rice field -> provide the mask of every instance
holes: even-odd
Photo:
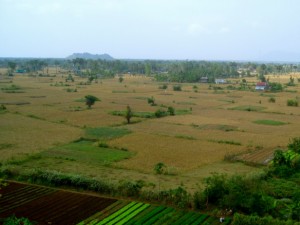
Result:
[[[285,148],[290,138],[299,137],[300,114],[299,107],[287,107],[287,99],[299,99],[299,84],[293,87],[287,87],[283,92],[270,93],[251,91],[229,90],[226,85],[218,85],[221,90],[215,91],[211,84],[182,84],[182,91],[173,91],[171,82],[166,90],[159,89],[163,84],[143,76],[124,76],[124,80],[121,84],[117,79],[101,79],[89,85],[85,84],[88,79],[76,77],[74,82],[66,82],[64,73],[53,77],[31,77],[27,75],[17,75],[10,79],[4,77],[0,78],[0,104],[7,108],[0,111],[0,162],[20,170],[25,170],[33,168],[48,169],[116,180],[129,179],[140,179],[156,183],[158,179],[153,170],[154,166],[161,161],[167,168],[166,174],[160,178],[161,187],[168,188],[184,183],[187,189],[194,190],[204,178],[212,172],[249,174],[260,169],[239,163],[224,162],[225,155],[238,155],[239,161],[248,161],[263,164],[271,159],[274,149]],[[175,115],[158,118],[152,117],[158,109],[167,111],[170,106],[175,109]],[[93,95],[101,100],[88,109],[84,100],[85,95]],[[128,104],[134,112],[131,124],[127,124],[123,115]],[[271,82],[288,83],[289,76],[269,76]],[[88,146],[79,150],[73,142],[81,138],[89,142]],[[255,86],[256,78],[247,78],[250,84]],[[154,97],[155,105],[148,104],[147,99]],[[127,131],[119,135],[117,129]],[[292,74],[297,79],[300,74]],[[277,101],[270,102],[271,97]],[[117,154],[116,159],[110,156]],[[197,93],[193,87],[197,85]]]

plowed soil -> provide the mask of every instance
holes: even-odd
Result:
[[[12,182],[1,190],[2,197],[0,199],[0,218],[5,218],[14,214],[18,217],[23,217],[27,218],[31,221],[37,222],[37,224],[66,224],[76,224],[83,220],[100,211],[116,201],[115,199],[111,199],[66,191],[30,185],[21,184]]]

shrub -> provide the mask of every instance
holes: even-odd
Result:
[[[174,91],[182,91],[182,89],[181,85],[174,85],[173,88]]]
[[[274,92],[278,92],[283,90],[283,87],[281,83],[273,82],[274,83],[270,83],[270,90]]]
[[[288,145],[288,147],[289,149],[294,151],[295,152],[300,153],[300,137],[296,138],[291,139]]]
[[[168,112],[162,109],[158,109],[155,113],[155,117],[160,118],[168,115]]]
[[[236,213],[235,212],[233,220],[232,225],[251,225],[255,224],[260,225],[267,225],[265,224],[272,225],[299,225],[300,223],[299,223],[289,220],[281,221],[283,220],[274,219],[270,216],[265,217],[261,217],[254,215],[244,215]]]
[[[30,223],[29,219],[25,218],[21,217],[23,218],[17,218],[14,214],[13,216],[9,217],[5,219],[4,218],[3,225],[17,225],[21,224],[24,225],[31,225],[36,224],[31,222]]]
[[[170,106],[169,108],[168,106],[168,113],[172,116],[176,115],[175,114],[175,109],[174,108]]]
[[[0,111],[5,111],[7,109],[5,105],[1,104],[0,107]]]
[[[275,103],[276,101],[277,100],[273,97],[270,97],[268,101],[271,103]]]
[[[159,86],[159,89],[164,89],[164,90],[168,88],[168,85],[166,84],[161,85],[163,86]]]
[[[298,105],[298,101],[293,99],[289,99],[288,101],[287,99],[287,106],[292,106],[297,107]]]
[[[155,100],[153,96],[151,98],[147,98],[148,104],[152,105],[150,106],[155,106],[156,104],[155,105]]]

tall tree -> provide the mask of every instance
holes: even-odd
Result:
[[[93,106],[95,102],[100,100],[96,97],[92,95],[87,95],[86,97],[85,95],[85,99],[86,105],[89,107],[87,108],[91,108],[92,104]]]
[[[128,124],[130,124],[130,121],[133,115],[133,113],[131,108],[128,104],[126,111],[125,116],[126,119]]]

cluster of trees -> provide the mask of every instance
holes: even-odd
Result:
[[[203,208],[209,205],[216,205],[223,209],[230,209],[234,212],[239,212],[248,215],[253,215],[262,217],[267,216],[273,216],[260,220],[267,221],[276,218],[280,220],[290,220],[289,224],[293,224],[291,220],[300,222],[300,191],[299,187],[300,165],[300,138],[293,138],[287,147],[295,153],[293,159],[290,154],[286,154],[281,150],[275,150],[273,162],[270,167],[263,173],[259,175],[249,177],[235,176],[230,177],[220,174],[215,174],[205,180],[205,187],[203,191],[195,193],[194,200],[196,208]],[[253,221],[253,216],[243,216],[243,218],[244,224],[251,224],[244,221]],[[280,224],[278,221],[274,224]],[[243,223],[235,223],[238,224],[243,224]],[[271,222],[267,224],[273,224]]]
[[[211,82],[214,78],[243,76],[258,75],[262,77],[267,74],[275,73],[279,74],[295,72],[300,72],[300,66],[297,64],[256,63],[250,62],[246,63],[242,62],[220,62],[198,61],[185,61],[163,60],[96,60],[79,58],[71,59],[8,59],[4,58],[0,60],[0,67],[10,68],[14,70],[15,68],[24,69],[29,72],[34,72],[49,67],[60,67],[67,70],[72,71],[82,76],[96,76],[111,77],[117,74],[143,74],[149,76],[155,76],[156,80],[163,81],[186,82],[198,82],[201,77],[208,77]]]

